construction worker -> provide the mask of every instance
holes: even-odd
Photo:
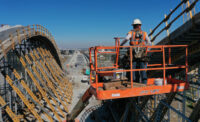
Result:
[[[129,31],[126,37],[122,42],[120,46],[123,46],[129,39],[130,41],[130,45],[133,46],[142,45],[144,46],[151,45],[151,41],[150,41],[148,36],[146,32],[142,31],[141,27],[142,23],[140,20],[141,19],[135,19],[132,24],[133,28],[133,30]],[[141,47],[139,47],[135,48],[133,48],[133,61],[132,59],[133,63],[132,68],[135,69],[137,68],[135,67],[140,67],[138,68],[142,69],[146,68],[147,64],[148,63],[144,60],[142,60],[143,57],[142,56],[138,56],[138,54],[141,54],[139,53],[143,51],[145,50],[139,50],[138,49]],[[147,82],[147,76],[146,71],[140,71],[140,75],[141,77],[142,83],[146,84]],[[135,72],[132,72],[133,80],[135,82],[139,82],[139,79],[141,78],[136,77],[136,76]],[[130,82],[130,75],[128,78]],[[135,50],[136,49],[138,50],[137,51]],[[138,51],[140,51],[140,52],[138,53]],[[129,74],[131,73],[126,73]],[[138,81],[135,80],[137,79]]]

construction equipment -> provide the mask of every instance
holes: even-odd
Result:
[[[88,103],[89,98],[93,95],[99,100],[105,100],[123,98],[129,98],[143,96],[148,96],[157,94],[172,93],[180,92],[188,89],[189,85],[187,80],[188,64],[187,58],[188,54],[188,45],[167,45],[145,46],[120,46],[120,38],[115,38],[115,46],[98,46],[89,48],[90,68],[90,86],[74,108],[67,118],[68,121],[74,120],[78,115],[84,108]],[[143,69],[132,69],[133,63],[132,59],[133,55],[133,48],[148,48],[147,54],[151,55],[153,53],[161,53],[162,55],[159,63],[154,62],[153,64],[147,64],[147,68]],[[130,82],[127,78],[119,77],[112,77],[118,72],[127,73],[135,71],[149,71],[153,72],[156,71],[160,71],[162,75],[152,78],[149,77],[147,80],[147,84],[144,84],[133,81],[133,77],[134,76],[130,75]],[[130,65],[128,69],[119,69],[120,51],[123,47],[129,50],[129,54],[130,60],[129,65]],[[184,64],[173,64],[171,60],[175,56],[173,52],[176,48],[180,48],[185,54],[184,60]],[[103,66],[99,64],[99,63],[102,58],[98,58],[103,54],[107,54],[108,59],[109,54],[115,56],[112,66]],[[183,70],[185,73],[185,80],[181,80],[173,78],[170,73],[173,70]],[[105,80],[105,77],[111,77],[111,80]],[[108,50],[106,51],[100,51],[102,50]]]

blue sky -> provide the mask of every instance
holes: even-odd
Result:
[[[134,18],[139,18],[142,20],[143,24],[142,28],[149,33],[149,29],[154,27],[164,18],[164,14],[169,13],[170,9],[172,9],[182,0],[0,0],[0,24],[8,24],[13,25],[20,24],[24,25],[35,24],[39,24],[43,25],[52,32],[55,38],[57,43],[60,48],[76,48],[93,46],[98,45],[113,45],[114,43],[113,37],[124,37],[128,31],[132,29],[131,23]]]

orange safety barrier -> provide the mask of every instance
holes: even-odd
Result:
[[[188,89],[189,85],[188,80],[187,82],[188,62],[188,46],[186,45],[166,45],[144,46],[120,46],[120,39],[122,38],[115,38],[116,42],[115,41],[115,46],[98,46],[89,48],[90,71],[90,84],[94,93],[94,94],[99,100],[112,99],[130,97],[159,94],[174,92],[179,92]],[[134,84],[138,84],[133,81],[133,77],[131,74],[130,77],[131,81],[126,81],[132,86],[128,87],[115,89],[105,89],[103,88],[106,83],[99,81],[99,76],[112,76],[114,73],[121,72],[146,71],[154,71],[158,70],[163,72],[162,83],[163,81],[162,85],[155,85],[154,80],[158,78],[148,78],[147,80],[147,84],[145,84],[139,83],[139,86]],[[162,63],[156,64],[148,64],[146,69],[132,69],[133,64],[132,61],[133,57],[132,50],[136,47],[142,47],[148,49],[145,53],[161,53],[162,55],[161,59]],[[129,48],[130,53],[130,69],[119,69],[118,61],[119,59],[119,53],[121,48]],[[99,67],[98,64],[98,60],[97,56],[104,53],[105,54],[111,54],[111,53],[115,55],[115,61],[113,65],[114,66],[106,67]],[[185,61],[183,65],[172,65],[172,48],[180,48],[185,51]],[[166,76],[166,71],[169,70],[174,70],[177,69],[183,69],[185,72],[185,81],[181,80],[175,79],[170,76]],[[108,50],[110,51],[105,51],[103,52],[99,50],[101,50]],[[166,53],[168,53],[167,57]],[[121,82],[123,82],[122,79]],[[167,60],[168,57],[168,62]]]

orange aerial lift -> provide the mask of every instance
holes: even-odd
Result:
[[[188,64],[188,45],[166,45],[144,46],[120,46],[120,38],[115,38],[115,46],[98,46],[89,48],[90,72],[90,87],[86,91],[67,118],[67,121],[71,121],[75,119],[82,110],[86,107],[91,96],[94,95],[97,99],[102,100],[114,99],[123,98],[143,96],[150,95],[161,94],[165,93],[180,92],[188,89],[189,85],[187,80]],[[126,79],[119,79],[115,78],[107,82],[101,81],[100,77],[111,76],[118,72],[132,72],[135,71],[149,71],[153,72],[160,71],[162,72],[162,77],[156,77],[152,78],[148,77],[147,84],[137,83],[133,81],[133,77],[131,74],[130,77],[131,81],[129,81],[125,78]],[[147,64],[147,68],[143,69],[132,69],[132,59],[133,55],[132,53],[134,48],[146,48],[146,52],[149,56],[154,53],[158,53],[161,54],[160,60],[162,63]],[[119,64],[120,50],[123,48],[127,48],[129,52],[130,62],[129,61],[130,69],[119,69]],[[103,54],[110,54],[115,55],[115,60],[113,65],[108,67],[101,67],[99,64],[99,55]],[[179,80],[174,78],[170,75],[166,77],[166,71],[178,70],[176,69],[181,69],[185,71],[185,80]],[[173,52],[177,48],[179,48],[183,51],[178,53],[185,53],[185,57],[181,60],[184,60],[184,64],[177,64],[179,65],[172,64],[172,60],[177,56],[171,54],[177,54]],[[161,85],[156,85],[155,82],[158,78],[162,82]]]

